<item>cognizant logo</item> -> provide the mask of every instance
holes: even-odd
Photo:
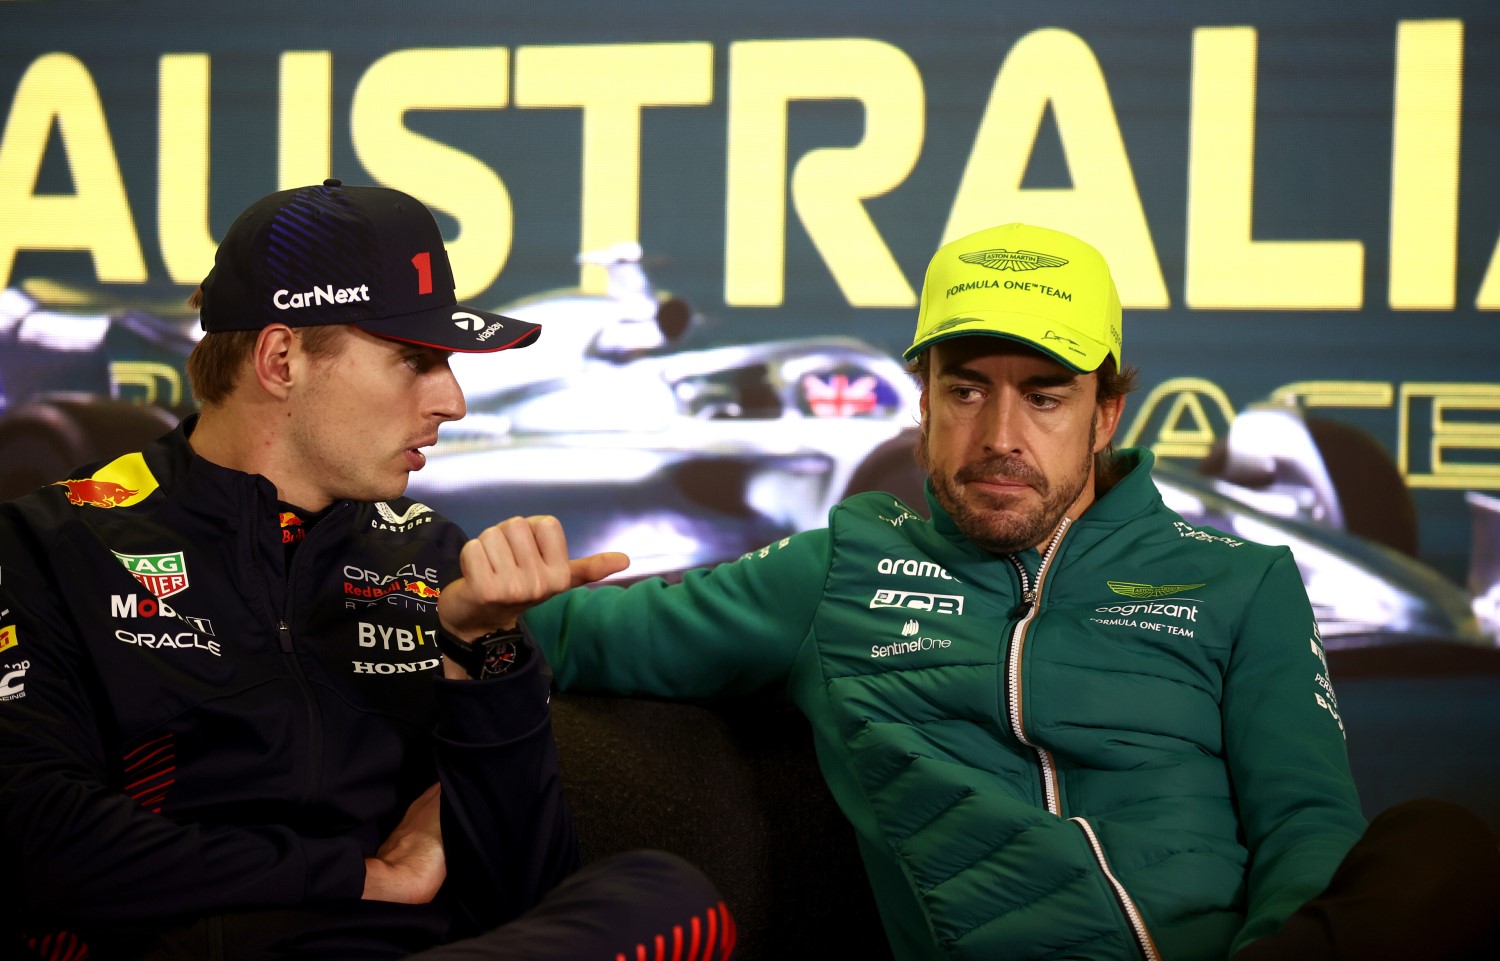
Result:
[[[1098,607],[1095,612],[1103,614],[1115,614],[1123,617],[1144,616],[1166,616],[1195,623],[1199,608],[1193,603],[1176,603],[1142,602],[1140,603],[1125,603]]]

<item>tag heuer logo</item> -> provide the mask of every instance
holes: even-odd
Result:
[[[1123,596],[1141,599],[1155,598],[1162,597],[1206,586],[1202,583],[1154,585],[1130,582],[1114,581],[1106,581],[1112,591]]]
[[[998,270],[1028,271],[1046,267],[1060,267],[1069,263],[1066,259],[1043,253],[1025,250],[1010,251],[1003,248],[996,248],[960,254],[960,259],[967,263]]]
[[[145,588],[160,600],[180,592],[190,586],[183,552],[147,555],[131,555],[114,552],[119,560]]]

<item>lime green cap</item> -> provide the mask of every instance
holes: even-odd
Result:
[[[979,231],[942,246],[931,259],[923,285],[915,338],[904,354],[907,360],[939,341],[958,336],[985,335],[1004,337],[1030,345],[1052,356],[1071,369],[1084,373],[1096,370],[1108,354],[1113,356],[1117,369],[1122,365],[1122,311],[1117,291],[1105,259],[1095,248],[1072,235],[1036,226],[1014,223]]]

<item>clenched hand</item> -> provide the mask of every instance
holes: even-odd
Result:
[[[606,552],[570,560],[563,528],[555,516],[514,517],[488,528],[464,546],[460,555],[461,577],[444,586],[437,608],[444,630],[467,642],[492,631],[514,627],[522,611],[568,589],[596,581],[627,568],[630,559],[621,552]]]

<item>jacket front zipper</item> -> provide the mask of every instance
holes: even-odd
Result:
[[[314,529],[308,532],[302,544],[298,546],[286,573],[283,610],[276,624],[282,652],[307,707],[309,747],[308,752],[309,768],[304,795],[304,803],[311,803],[321,791],[321,775],[323,767],[323,734],[321,714],[317,701],[296,654],[294,640],[290,627],[292,617],[293,573],[299,563],[306,555],[307,540],[316,535],[319,530],[325,528],[330,518],[346,506],[342,504],[333,508]]]
[[[1091,826],[1082,816],[1068,819],[1081,829],[1088,841],[1096,861],[1114,891],[1119,904],[1131,927],[1139,948],[1146,961],[1161,961],[1161,957],[1151,937],[1137,906],[1123,885],[1115,876],[1110,868],[1101,844]]]
[[[1013,731],[1018,739],[1037,753],[1041,771],[1046,809],[1054,815],[1061,815],[1060,793],[1055,764],[1049,752],[1031,741],[1026,732],[1023,718],[1021,689],[1022,657],[1027,630],[1039,610],[1041,592],[1050,563],[1071,523],[1071,519],[1063,517],[1039,563],[1034,588],[1023,566],[1013,554],[1008,556],[1020,574],[1022,590],[1022,616],[1013,629],[1007,665],[1007,692],[1008,712]]]
[[[1012,728],[1018,740],[1036,753],[1042,778],[1046,809],[1055,816],[1062,817],[1059,780],[1055,761],[1049,750],[1032,742],[1025,729],[1021,691],[1023,650],[1028,630],[1039,611],[1042,591],[1049,568],[1072,521],[1064,516],[1052,537],[1039,563],[1034,587],[1024,567],[1014,554],[1008,556],[1020,576],[1022,593],[1021,618],[1013,628],[1007,666],[1007,708]],[[1068,819],[1077,824],[1086,836],[1096,862],[1113,890],[1143,957],[1148,961],[1160,961],[1160,957],[1139,910],[1129,894],[1110,869],[1101,844],[1087,821],[1080,817]]]

